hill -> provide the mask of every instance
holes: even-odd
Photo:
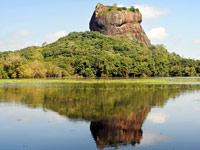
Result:
[[[180,76],[200,76],[200,60],[185,59],[174,53],[170,53],[161,45],[154,46],[156,45],[146,46],[143,42],[126,39],[118,39],[92,31],[76,33],[78,32],[70,33],[68,36],[61,38],[57,41],[51,44],[45,45],[41,47],[30,47],[12,52],[0,52],[0,78],[36,78],[59,77],[70,77],[74,76],[93,77],[123,77],[127,76],[132,77],[157,77]]]

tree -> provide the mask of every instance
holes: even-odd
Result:
[[[46,77],[56,77],[54,78],[58,77],[62,77],[62,72],[61,68],[56,65],[52,63],[46,63],[46,66],[45,66],[47,70]]]
[[[113,6],[116,7],[117,7],[117,3],[114,3]]]
[[[45,46],[49,43],[46,42],[45,41],[42,45],[43,48]]]
[[[27,67],[28,66],[31,70],[31,73],[33,78],[46,78],[47,69],[46,69],[44,64],[36,60],[37,61],[35,61],[28,63]]]
[[[32,70],[31,69],[26,66],[28,65],[23,65],[19,66],[16,70],[16,77],[19,78],[31,78],[32,76]]]

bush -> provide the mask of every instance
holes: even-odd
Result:
[[[131,6],[131,8],[129,10],[133,12],[136,12],[136,8],[135,10],[134,6]]]
[[[118,7],[117,10],[120,11],[123,9],[120,7]]]
[[[113,10],[111,6],[109,9],[108,7],[108,11],[112,11]]]
[[[137,12],[139,12],[139,9],[137,8],[134,10]]]
[[[126,7],[122,7],[123,10],[127,10],[127,8]]]

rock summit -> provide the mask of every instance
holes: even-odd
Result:
[[[141,25],[142,19],[142,15],[139,10],[139,9],[133,7],[129,8],[123,7],[117,7],[117,5],[111,6],[105,6],[99,3],[97,5],[90,22],[90,30],[93,31],[97,31],[103,34],[113,36],[119,38],[124,37],[129,39],[136,40],[143,42],[145,45],[149,46],[151,45],[150,41],[146,35]]]

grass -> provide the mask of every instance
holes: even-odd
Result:
[[[102,11],[98,14],[101,15],[99,16],[104,15],[108,13],[113,13],[119,11],[117,8],[118,7],[110,6],[112,7],[107,7]]]
[[[79,84],[95,84],[112,83],[120,83],[124,84],[131,83],[167,83],[187,83],[192,82],[190,83],[196,82],[200,82],[200,78],[148,78],[144,79],[138,78],[136,79],[16,79],[0,80],[0,84],[3,83],[62,83]]]
[[[139,9],[134,9],[134,10],[133,12],[133,8],[129,8],[123,9],[126,7],[122,7],[110,6],[108,7],[107,5],[104,10],[99,13],[99,15],[104,15],[108,13],[112,13],[120,11],[128,11],[134,13],[139,12]]]

